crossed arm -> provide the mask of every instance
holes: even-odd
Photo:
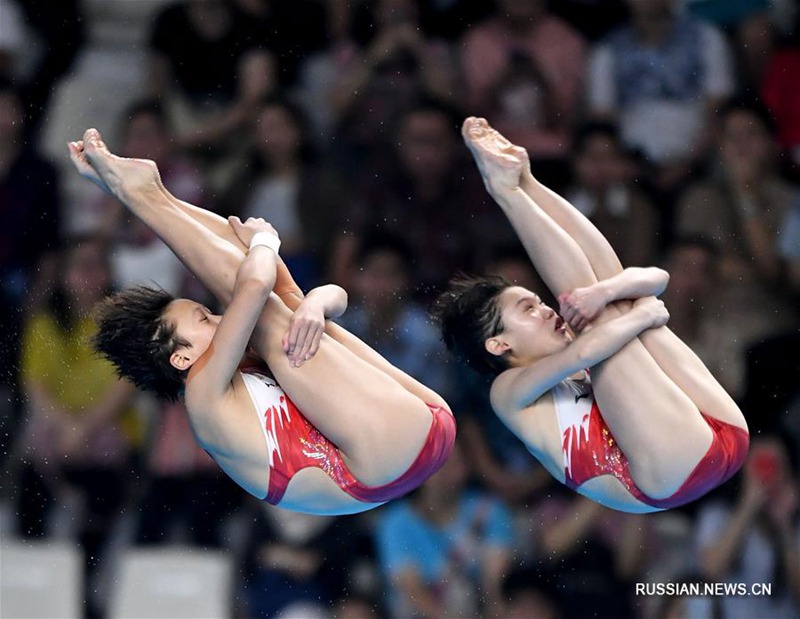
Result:
[[[609,358],[645,330],[666,324],[670,316],[663,304],[654,297],[664,292],[669,279],[668,272],[658,268],[635,268],[626,269],[612,278],[560,295],[560,312],[565,321],[580,335],[563,350],[529,366],[510,369],[499,376],[493,385],[491,394],[492,404],[496,411],[507,416],[516,414],[534,402],[562,380],[586,368],[590,368]],[[618,317],[591,328],[590,324],[609,305],[617,301],[636,299],[631,310]]]
[[[561,381],[583,370],[594,366],[612,356],[645,330],[666,324],[670,316],[661,301],[649,296],[637,300],[630,311],[590,329],[586,329],[572,343],[562,350],[530,365],[512,368],[502,373],[493,383],[490,396],[493,408],[499,414],[507,418],[511,418],[527,408]]]
[[[643,268],[631,267],[614,276],[587,287],[579,288],[559,296],[561,316],[578,334],[598,317],[605,307],[616,301],[623,300],[633,300],[651,296],[661,296],[669,281],[669,274],[664,270],[654,267]]]

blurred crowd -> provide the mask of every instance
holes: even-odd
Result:
[[[225,550],[237,564],[233,601],[237,617],[471,617],[669,619],[800,616],[800,188],[800,38],[797,6],[789,0],[292,0],[58,0],[0,0],[0,435],[4,502],[13,520],[4,536],[77,539],[86,556],[87,617],[103,617],[108,597],[107,569],[120,546],[180,544]],[[226,215],[264,217],[281,233],[283,256],[303,289],[334,281],[349,290],[351,306],[341,322],[397,365],[444,395],[459,420],[459,444],[445,467],[412,495],[362,515],[336,518],[290,514],[244,495],[195,444],[182,405],[157,402],[135,392],[88,348],[92,306],[110,291],[140,281],[201,300],[209,296],[156,236],[69,168],[66,144],[92,125],[101,130],[114,153],[156,160],[165,185],[179,198]],[[612,512],[557,485],[491,413],[485,381],[447,358],[426,306],[454,272],[495,273],[540,292],[543,288],[500,210],[491,203],[458,133],[465,115],[483,116],[529,153],[534,174],[566,197],[607,235],[626,266],[662,265],[672,276],[666,299],[673,330],[692,347],[744,410],[753,436],[750,456],[742,471],[726,485],[686,508],[645,516]],[[771,582],[773,594],[761,597],[637,597],[635,582]]]

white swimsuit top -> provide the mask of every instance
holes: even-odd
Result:
[[[285,393],[272,378],[256,373],[241,373],[243,380],[259,418],[259,424],[263,433],[268,448],[270,468],[274,465],[274,456],[276,452],[279,459],[283,460],[281,453],[276,431],[278,424],[282,429],[285,424],[292,423]]]
[[[567,479],[572,478],[572,470],[573,448],[578,448],[582,442],[588,441],[592,406],[594,401],[590,383],[588,378],[584,381],[565,379],[552,388],[552,392],[562,445],[565,472]]]

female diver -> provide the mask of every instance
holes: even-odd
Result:
[[[164,189],[154,162],[120,158],[110,154],[97,130],[89,129],[80,141],[69,144],[71,158],[80,173],[113,195],[160,236],[226,308],[222,316],[213,315],[206,307],[186,299],[174,299],[164,291],[141,287],[123,291],[107,299],[98,309],[99,330],[95,338],[95,347],[115,364],[120,375],[165,398],[183,397],[197,441],[232,479],[253,495],[290,510],[320,514],[340,514],[366,511],[417,487],[443,464],[452,449],[456,424],[442,397],[388,363],[359,339],[324,318],[339,316],[346,308],[346,292],[334,285],[314,289],[305,298],[278,257],[279,237],[264,220],[228,220],[178,200]]]
[[[547,286],[558,298],[563,319],[534,293],[496,278],[462,278],[454,280],[434,306],[448,348],[479,370],[496,376],[489,395],[495,412],[555,478],[598,503],[623,511],[647,512],[670,508],[692,501],[727,480],[739,469],[746,455],[749,436],[742,412],[692,351],[665,326],[669,316],[662,303],[654,298],[667,286],[668,274],[660,269],[623,269],[608,241],[582,214],[532,176],[525,150],[510,143],[483,119],[467,118],[462,133],[480,169],[486,188],[506,214]],[[574,337],[565,327],[568,323],[578,335]]]

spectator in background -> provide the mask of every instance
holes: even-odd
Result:
[[[60,208],[59,177],[53,165],[43,159],[24,137],[24,117],[23,106],[18,90],[6,79],[0,77],[0,331],[3,335],[0,344],[0,445],[5,448],[18,419],[19,386],[18,382],[20,343],[23,319],[23,308],[37,309],[52,283],[56,270],[55,252],[60,234]]]
[[[248,501],[246,509],[251,523],[246,542],[244,594],[247,600],[246,616],[254,618],[271,617],[292,617],[303,618],[311,616],[329,617],[328,611],[336,600],[340,600],[335,618],[350,616],[354,619],[375,616],[360,588],[359,577],[365,569],[374,573],[374,566],[364,562],[373,549],[365,550],[371,541],[362,516],[340,518],[287,512],[258,501]]]
[[[357,596],[350,596],[339,599],[335,603],[332,610],[332,619],[380,619],[383,615],[377,611],[375,603],[366,598]]]
[[[174,295],[189,281],[187,271],[180,261],[158,237],[136,218],[131,218],[117,200],[94,187],[94,199],[85,213],[86,224],[116,242],[111,255],[115,286],[120,288],[153,281]],[[122,122],[120,155],[125,157],[151,159],[158,165],[163,183],[177,198],[193,204],[207,203],[203,179],[191,163],[174,148],[170,123],[162,105],[154,100],[139,100],[128,107],[123,116]]]
[[[312,154],[308,124],[300,108],[285,98],[270,98],[260,103],[255,119],[249,165],[243,166],[229,192],[220,201],[222,213],[240,215],[243,221],[248,217],[262,217],[280,230],[282,245],[281,254],[302,289],[307,290],[319,284],[325,275],[324,266],[330,253],[334,233],[339,223],[339,212],[347,192],[339,175]]]
[[[22,14],[14,0],[0,0],[0,14],[4,15],[0,23],[0,76],[16,77],[19,57],[22,52],[25,29]]]
[[[501,588],[503,579],[510,567],[514,544],[510,516],[503,504],[488,495],[464,489],[468,471],[464,454],[457,443],[447,463],[407,500],[397,501],[381,512],[376,533],[376,541],[383,575],[389,585],[391,615],[399,619],[415,615],[428,617],[465,616],[505,617]]]
[[[635,168],[619,139],[616,127],[608,123],[593,123],[585,125],[578,131],[573,149],[573,183],[564,196],[584,215],[590,219],[615,248],[624,266],[646,266],[654,263],[659,242],[658,212],[648,198],[635,184]]]
[[[730,51],[722,34],[710,25],[681,13],[678,0],[628,0],[630,22],[614,31],[595,48],[590,62],[587,87],[589,112],[597,118],[618,120],[625,144],[641,151],[656,167],[655,183],[660,190],[673,191],[687,179],[693,165],[707,154],[712,115],[721,102],[733,92],[734,86]]]
[[[277,81],[282,91],[291,88],[295,82],[298,66],[305,57],[324,48],[328,38],[328,23],[330,9],[327,2],[321,2],[317,0],[293,0],[289,2],[278,0],[232,0],[233,5],[256,33],[256,40],[260,46],[264,46],[278,62],[275,68]]]
[[[367,342],[391,363],[438,392],[449,399],[452,386],[446,362],[446,352],[441,342],[438,330],[431,321],[426,311],[409,298],[413,277],[413,255],[405,242],[395,236],[376,234],[364,239],[358,255],[351,291],[353,299],[348,310],[338,321],[348,330]]]
[[[734,41],[736,45],[739,91],[754,96],[760,96],[769,109],[775,121],[775,136],[782,151],[788,155],[788,160],[784,163],[786,168],[791,168],[796,179],[800,170],[800,93],[795,76],[800,75],[800,51],[796,41],[780,38],[780,22],[775,20],[775,16],[768,13],[766,6],[761,6],[759,10],[752,11],[736,25]]]
[[[754,413],[748,423],[753,433],[768,433],[785,432],[794,437],[793,442],[800,449],[800,383],[797,378],[800,374],[800,357],[796,353],[800,348],[800,330],[794,329],[766,339],[748,348],[746,352],[745,393],[742,399],[743,409]]]
[[[598,618],[621,619],[634,617],[630,594],[647,554],[648,533],[645,516],[610,510],[584,497],[566,493],[560,485],[555,491],[534,505],[532,511],[537,553],[537,567],[546,583],[550,583],[565,617],[580,617],[593,616]]]
[[[726,311],[719,299],[724,289],[719,280],[719,252],[712,242],[702,237],[687,236],[677,240],[667,249],[664,268],[670,273],[670,283],[662,297],[670,312],[670,329],[694,351],[729,394],[737,400],[742,397],[744,389],[744,346],[741,339],[746,338],[747,332],[732,310]]]
[[[19,78],[21,83],[27,121],[25,128],[31,143],[35,142],[41,124],[47,113],[51,97],[59,80],[69,71],[85,42],[83,1],[79,0],[61,0],[55,3],[47,0],[24,0],[17,3],[25,20],[27,27],[38,39],[35,44],[38,48],[33,65],[25,74],[21,76],[18,65],[12,68],[14,77]],[[0,22],[5,22],[9,17],[5,7],[0,2]],[[1,26],[0,34],[5,34]],[[18,50],[23,53],[29,50]]]
[[[508,617],[518,619],[560,619],[562,615],[551,587],[543,581],[540,574],[531,569],[518,569],[508,575],[503,584],[503,594],[506,605],[506,612]]]
[[[534,173],[546,183],[559,187],[563,184],[571,134],[578,110],[583,83],[583,69],[586,58],[586,46],[580,35],[566,23],[548,12],[544,0],[500,0],[493,16],[467,30],[462,39],[461,61],[467,88],[467,100],[472,113],[490,118],[493,125],[510,140],[528,149]]]
[[[337,518],[282,511],[262,502],[253,505],[253,524],[247,546],[245,572],[248,576],[246,587],[248,594],[247,616],[260,619],[279,616],[283,612],[291,613],[291,609],[301,604],[312,605],[320,616],[331,601],[332,592],[327,589],[323,572],[328,566],[326,559],[333,549],[331,529]]]
[[[361,47],[350,42],[332,51],[336,61],[333,68],[334,74],[328,95],[337,127],[338,138],[344,142],[351,165],[359,166],[374,152],[378,153],[391,144],[392,132],[398,121],[420,98],[429,97],[445,101],[456,101],[458,97],[455,63],[450,46],[442,40],[425,38],[420,30],[418,9],[415,0],[377,0],[361,5],[369,14],[368,41]]]
[[[786,264],[786,275],[790,289],[795,298],[800,298],[800,192],[798,192],[793,206],[788,212],[778,232],[778,251],[781,259]]]
[[[700,510],[697,525],[697,544],[700,568],[703,575],[711,582],[772,583],[771,596],[727,596],[721,599],[725,617],[731,619],[759,617],[778,619],[797,617],[800,612],[800,523],[798,485],[785,444],[775,437],[765,436],[754,439],[744,468],[741,489],[733,504],[706,502]]]
[[[182,403],[154,402],[155,411],[154,428],[144,461],[145,477],[143,495],[139,504],[137,530],[134,543],[142,545],[170,543],[174,539],[175,525],[180,525],[178,540],[205,548],[223,548],[222,526],[225,518],[240,502],[241,494],[230,483],[207,453],[196,444],[188,419],[188,415]]]
[[[132,405],[134,386],[118,379],[111,364],[97,357],[88,340],[97,327],[90,315],[92,307],[108,293],[111,282],[106,244],[96,238],[74,239],[64,251],[59,264],[63,270],[49,304],[31,317],[26,327],[23,340],[22,376],[27,407],[27,423],[19,438],[24,461],[18,481],[17,510],[21,532],[26,538],[48,534],[47,518],[55,503],[63,504],[71,493],[80,497],[81,512],[73,516],[78,523],[79,540],[85,554],[87,568],[86,601],[92,609],[95,570],[127,492],[131,453],[139,434]]]
[[[748,18],[756,14],[766,14],[770,5],[778,5],[782,0],[740,0],[733,2],[728,0],[681,0],[687,13],[694,17],[714,24],[720,28],[731,31]]]
[[[624,22],[628,15],[626,0],[562,0],[550,4],[550,9],[553,13],[566,21],[575,28],[588,40],[593,43]]]
[[[738,92],[751,94],[753,96],[759,94],[767,71],[778,43],[776,30],[765,7],[760,10],[752,9],[735,21],[732,41],[734,45],[736,79],[738,87]]]
[[[796,78],[800,71],[800,47],[796,41],[793,45],[786,45],[780,48],[772,55],[766,68],[763,80],[760,84],[760,95],[774,116],[777,128],[776,136],[782,150],[788,153],[795,168],[795,175],[800,167],[800,84]]]
[[[459,119],[449,108],[434,101],[422,101],[405,114],[396,129],[393,146],[363,172],[343,221],[343,229],[335,240],[331,266],[333,280],[346,288],[350,287],[349,277],[354,271],[355,257],[363,238],[375,232],[386,232],[402,238],[410,247],[415,259],[416,291],[429,298],[457,269],[469,269],[479,262],[488,245],[482,240],[496,233],[500,225],[507,235],[514,234],[495,210],[487,206],[478,175],[462,164],[462,151],[457,127]],[[413,221],[425,221],[425,226],[408,224]]]
[[[260,100],[276,87],[275,59],[264,49],[266,33],[259,33],[252,22],[234,10],[230,0],[182,0],[163,9],[157,16],[150,37],[152,60],[149,80],[150,95],[162,99],[176,130],[176,142],[181,148],[193,151],[204,163],[208,182],[216,191],[227,187],[233,170],[239,166],[243,140]]]
[[[440,2],[418,2],[422,30],[428,37],[441,38],[454,43],[462,36],[464,31],[475,23],[487,18],[493,11],[492,3],[475,2],[471,0],[447,0]]]
[[[776,165],[776,151],[769,114],[760,105],[736,100],[727,105],[722,112],[718,167],[716,173],[688,188],[680,200],[677,222],[678,232],[682,235],[698,235],[714,243],[719,254],[719,300],[727,321],[738,321],[739,345],[744,347],[768,335],[782,332],[797,324],[797,311],[790,301],[788,284],[783,276],[785,267],[780,255],[778,232],[797,199],[798,190],[780,178]]]

